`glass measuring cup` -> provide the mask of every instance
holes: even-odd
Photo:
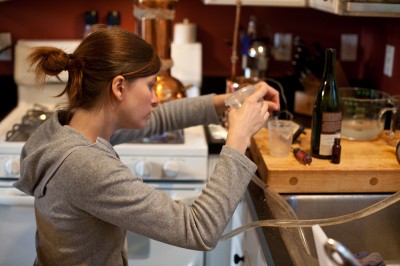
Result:
[[[342,104],[342,119],[341,136],[346,139],[363,141],[376,139],[384,129],[385,119],[384,115],[388,110],[384,108],[389,107],[391,96],[387,93],[371,89],[352,87],[339,88],[340,97]]]
[[[388,144],[395,147],[400,140],[400,95],[395,95],[390,98],[390,101],[391,107],[386,107],[381,110],[379,114],[379,119],[383,119],[384,115],[388,112],[391,112],[390,127],[388,132],[386,133],[385,131],[385,136],[387,139]]]

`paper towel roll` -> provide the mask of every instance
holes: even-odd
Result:
[[[171,46],[171,57],[173,61],[173,65],[171,69],[171,75],[177,78],[185,85],[191,85],[195,87],[199,90],[201,86],[202,78],[202,47],[201,43],[177,43],[173,42]]]
[[[174,27],[174,33],[173,42],[178,44],[185,43],[192,43],[196,42],[197,35],[196,37],[197,32],[196,25],[192,23],[190,23],[188,19],[184,19],[182,23],[176,23]]]

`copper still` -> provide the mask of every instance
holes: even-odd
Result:
[[[175,16],[175,7],[178,1],[179,0],[134,0],[134,5],[135,29],[136,33],[153,46],[156,50],[163,64],[162,69],[156,79],[155,90],[160,103],[184,97],[187,88],[177,79],[171,76],[170,69],[173,63],[171,57],[172,29],[173,20]]]

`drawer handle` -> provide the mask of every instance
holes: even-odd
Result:
[[[239,264],[240,261],[243,261],[244,263],[244,257],[245,256],[241,257],[237,254],[235,254],[234,257],[234,262],[235,264]]]

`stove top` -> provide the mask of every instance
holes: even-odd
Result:
[[[0,187],[2,182],[19,178],[20,172],[20,153],[25,142],[33,132],[38,127],[51,116],[53,110],[60,104],[66,100],[65,98],[54,98],[65,86],[67,75],[61,75],[61,80],[49,80],[41,90],[35,85],[33,71],[27,68],[26,59],[32,47],[44,45],[57,46],[71,53],[79,43],[79,40],[69,41],[49,41],[19,40],[15,47],[15,55],[14,74],[16,83],[18,87],[18,104],[0,123]],[[137,140],[115,146],[114,148],[124,163],[137,175],[142,176],[144,180],[159,180],[171,182],[180,181],[206,181],[208,177],[207,169],[208,161],[208,147],[203,126],[197,126],[167,133],[161,135]]]
[[[22,117],[20,122],[13,125],[11,129],[6,133],[5,140],[10,142],[21,141],[26,141],[35,130],[45,121],[52,115],[52,112],[45,106],[35,103],[32,108],[27,111]]]
[[[40,125],[50,118],[53,113],[49,107],[36,103],[31,107],[33,108],[28,109],[19,122],[12,125],[5,135],[5,142],[25,142]],[[162,134],[144,138],[135,139],[128,143],[154,144],[184,144],[184,130],[177,130],[175,131],[166,132]]]
[[[122,161],[136,174],[143,177],[144,180],[181,181],[204,181],[208,179],[207,167],[208,153],[208,147],[203,126],[196,126],[181,130],[173,131],[148,138],[138,139],[125,143],[114,146],[115,151],[118,153]],[[0,121],[0,183],[3,181],[14,181],[19,177],[20,171],[20,153],[25,142],[34,131],[39,126],[50,117],[52,113],[52,108],[44,105],[21,102],[4,120]]]
[[[183,144],[184,142],[184,131],[182,130],[178,130],[174,131],[166,132],[162,134],[149,137],[142,138],[140,139],[136,139],[129,142],[130,143],[152,144]]]

